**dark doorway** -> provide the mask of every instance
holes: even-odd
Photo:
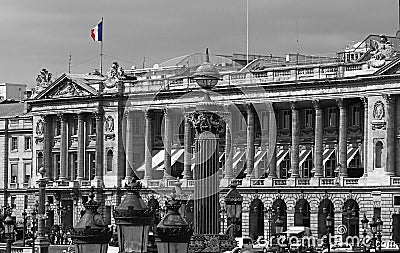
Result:
[[[334,225],[334,206],[330,199],[323,199],[320,204],[318,210],[318,237],[320,238],[327,233],[326,223],[326,219],[328,215],[328,214],[333,218],[332,223],[333,221],[333,225],[330,230],[330,234],[334,235],[334,230],[335,232]]]
[[[392,240],[396,242],[396,243],[400,243],[400,214],[393,214],[392,217]]]
[[[73,225],[73,200],[62,200],[62,208],[65,208],[65,212],[63,216],[62,217],[62,222],[63,228],[72,227]]]
[[[275,235],[276,233],[276,221],[278,217],[279,216],[282,221],[283,219],[284,224],[283,229],[285,232],[287,229],[287,207],[283,199],[276,199],[273,203],[272,208],[273,212],[272,210],[271,230],[271,233],[269,234]]]
[[[346,231],[343,231],[343,238],[345,239],[349,236],[359,236],[359,207],[357,203],[354,199],[349,199],[344,203],[343,208],[342,221],[342,225],[346,227]]]
[[[294,224],[295,226],[299,226],[310,227],[310,206],[307,200],[303,199],[301,199],[297,201],[295,207],[295,215]]]
[[[255,240],[260,236],[264,237],[264,206],[261,200],[257,198],[251,202],[250,207],[250,214],[249,221],[250,225],[249,227],[250,237],[254,240]]]

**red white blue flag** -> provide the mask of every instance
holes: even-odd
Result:
[[[91,29],[91,36],[94,41],[102,41],[102,32],[103,24],[103,20],[101,20],[96,26]]]

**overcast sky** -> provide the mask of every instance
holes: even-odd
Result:
[[[133,65],[142,66],[144,57],[146,68],[178,56],[201,52],[208,46],[211,53],[220,54],[246,53],[246,0],[71,0],[0,0],[0,82],[13,82],[33,84],[41,68],[47,68],[55,77],[68,71],[68,57],[72,55],[71,73],[85,73],[99,67],[100,43],[92,41],[89,30],[103,17],[104,21],[104,68],[108,69],[112,61],[117,61],[125,68],[129,68]],[[344,48],[346,42],[361,40],[369,34],[381,34],[394,35],[398,29],[398,0],[249,0],[249,53],[281,55],[296,52],[298,46],[301,54],[321,54],[334,53]]]

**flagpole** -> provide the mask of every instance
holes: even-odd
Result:
[[[103,33],[104,29],[103,28],[104,27],[103,16],[101,20],[102,28],[101,45],[100,54],[100,73],[102,76],[103,62],[103,42],[104,38]]]

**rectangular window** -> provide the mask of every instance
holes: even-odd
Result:
[[[11,151],[18,151],[18,137],[11,137]]]
[[[25,136],[25,140],[24,144],[25,142],[24,146],[25,150],[31,150],[32,148],[32,138],[29,136]]]
[[[29,183],[29,181],[31,177],[31,163],[24,163],[24,183]]]
[[[61,120],[57,117],[55,121],[55,129],[54,127],[55,132],[55,136],[59,136],[61,133]]]
[[[290,112],[289,110],[286,110],[282,111],[283,118],[282,119],[282,128],[285,129],[289,129],[290,127]]]
[[[90,134],[96,134],[96,118],[94,117],[91,118],[90,127]]]
[[[71,125],[71,135],[77,135],[78,125],[78,121],[76,117],[73,117],[72,120],[70,127]]]
[[[360,126],[361,116],[361,110],[359,106],[353,106],[355,107],[351,107],[351,125],[354,126]]]
[[[261,129],[264,130],[268,130],[268,117],[269,115],[267,111],[263,111],[261,114]]]
[[[96,161],[95,158],[95,153],[90,153],[89,156],[89,171],[90,175],[89,176],[90,180],[93,180],[95,176],[96,171],[95,170]]]
[[[60,154],[55,154],[53,155],[54,159],[54,168],[55,168],[57,173],[57,177],[59,176],[61,171],[59,170],[61,170],[60,167],[61,169],[60,162]]]
[[[307,128],[313,128],[313,110],[311,109],[305,109],[305,116],[304,125],[305,123],[304,127]]]
[[[18,164],[11,164],[11,174],[10,183],[17,183],[18,175]]]
[[[337,112],[336,108],[328,108],[328,126],[331,127],[336,127],[337,123]]]
[[[11,196],[11,208],[15,208],[16,206],[16,196]]]
[[[28,195],[24,195],[24,209],[28,209]]]

